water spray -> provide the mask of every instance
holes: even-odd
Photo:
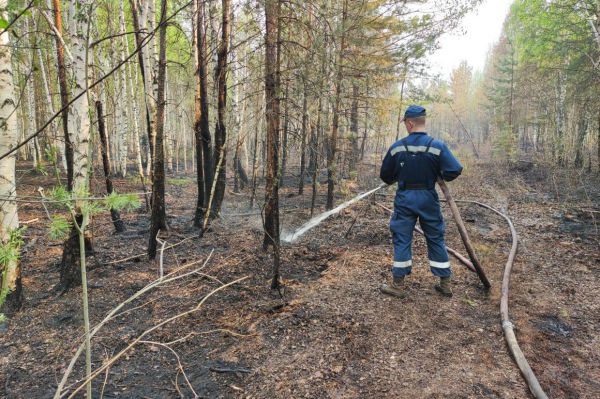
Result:
[[[490,289],[491,285],[476,255],[461,217],[457,207],[451,195],[448,187],[441,178],[437,182],[450,207],[452,215],[456,223],[462,240],[464,244],[472,264],[479,278],[486,289]],[[332,215],[336,214],[345,208],[374,193],[381,189],[390,186],[383,182],[381,185],[369,191],[362,193],[330,210],[318,215],[314,217],[291,233],[283,234],[282,241],[288,243],[293,243],[308,231],[315,227]]]
[[[345,208],[374,193],[379,190],[388,186],[387,184],[384,183],[369,191],[360,194],[350,200],[343,203],[332,209],[314,217],[300,227],[295,231],[291,233],[285,234],[282,237],[282,241],[289,243],[293,243],[305,233],[318,225],[330,216],[338,213]]]

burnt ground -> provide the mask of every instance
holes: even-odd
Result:
[[[292,245],[284,245],[282,272],[286,288],[279,293],[268,288],[272,257],[261,250],[262,228],[259,211],[247,209],[249,191],[227,194],[224,214],[201,239],[191,225],[195,191],[193,178],[169,178],[167,201],[170,229],[164,236],[168,245],[187,240],[163,253],[166,273],[192,262],[210,261],[197,273],[157,288],[131,303],[124,312],[103,327],[93,341],[93,361],[95,369],[156,323],[195,307],[210,291],[246,275],[247,279],[213,294],[195,313],[179,318],[152,333],[93,381],[94,397],[150,398],[193,397],[191,388],[202,398],[528,398],[529,392],[506,348],[502,334],[499,311],[500,282],[510,246],[510,233],[502,218],[471,205],[459,204],[477,251],[494,288],[484,293],[475,275],[454,261],[454,298],[446,299],[434,294],[434,279],[428,271],[424,238],[416,236],[414,250],[415,267],[409,281],[409,297],[402,301],[380,295],[377,286],[388,278],[392,251],[387,212],[376,203],[391,207],[392,189],[359,203],[324,222]],[[520,246],[512,276],[509,309],[521,347],[550,398],[600,398],[600,326],[599,179],[567,171],[561,174],[527,164],[516,167],[483,164],[472,166],[464,176],[450,185],[456,198],[479,200],[508,213],[516,224]],[[41,204],[21,204],[20,219],[29,223],[22,262],[25,297],[24,309],[8,320],[0,333],[0,396],[10,398],[50,398],[82,337],[81,288],[60,295],[55,289],[62,245],[48,238],[48,224]],[[93,225],[95,254],[88,258],[92,325],[100,321],[112,308],[158,277],[158,264],[133,255],[145,253],[149,223],[144,213],[122,214],[129,231],[114,235],[108,214],[96,216]],[[292,180],[282,187],[282,226],[289,230],[309,219],[310,189],[298,197]],[[20,195],[33,195],[39,186],[51,187],[51,178],[27,174],[19,183]],[[338,202],[379,182],[374,179],[341,187]],[[448,245],[464,253],[457,231],[445,207]],[[141,191],[134,179],[120,179],[115,182],[118,191]],[[68,384],[72,388],[84,372],[80,359]],[[102,193],[102,180],[95,180],[96,193]],[[319,211],[326,198],[318,196]]]

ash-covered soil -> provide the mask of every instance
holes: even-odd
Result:
[[[93,365],[96,369],[157,323],[191,310],[216,288],[243,277],[248,278],[213,294],[196,310],[144,336],[141,341],[93,381],[94,397],[147,398],[187,397],[226,398],[524,398],[531,396],[503,341],[499,310],[500,282],[511,243],[509,230],[502,218],[473,205],[458,204],[475,247],[494,288],[484,292],[476,276],[454,260],[454,298],[442,298],[432,289],[435,280],[428,270],[424,238],[415,234],[413,274],[409,278],[409,297],[403,300],[381,296],[377,287],[388,278],[392,249],[388,225],[389,213],[377,204],[391,207],[394,192],[390,188],[335,215],[292,244],[282,246],[284,289],[279,292],[269,290],[272,256],[262,250],[262,225],[259,209],[248,209],[250,190],[235,194],[228,190],[224,213],[201,238],[190,224],[196,199],[193,177],[169,178],[167,202],[170,230],[160,234],[170,247],[163,254],[165,272],[198,270],[190,275],[158,287],[130,303],[118,316],[106,324],[93,339]],[[509,168],[481,163],[470,168],[464,176],[449,185],[456,198],[480,200],[510,215],[519,234],[519,249],[511,280],[510,311],[521,347],[550,398],[596,398],[600,396],[600,262],[599,241],[600,203],[598,175],[579,180],[574,172],[553,173],[542,167]],[[48,239],[48,222],[41,204],[22,204],[19,219],[29,222],[22,262],[26,305],[0,330],[0,395],[9,398],[51,398],[70,360],[82,339],[81,288],[62,295],[55,290],[62,244]],[[91,316],[92,325],[101,321],[110,310],[158,277],[158,263],[144,257],[149,224],[147,214],[136,212],[123,215],[128,232],[114,235],[108,213],[95,217],[93,225],[95,254],[88,258]],[[282,227],[289,232],[310,218],[310,184],[299,197],[292,178],[281,188]],[[20,195],[36,195],[38,186],[51,187],[49,177],[26,175],[20,181]],[[342,185],[337,203],[380,183],[375,178]],[[466,253],[446,206],[447,244],[462,253]],[[83,375],[83,359],[79,360],[67,385],[72,392]],[[141,191],[134,179],[115,180],[117,191]],[[317,196],[318,211],[323,211],[324,195]],[[101,195],[103,181],[95,180],[95,191]],[[263,199],[263,187],[258,188],[258,199]]]

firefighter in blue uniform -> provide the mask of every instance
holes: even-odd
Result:
[[[443,141],[431,137],[425,132],[426,110],[422,106],[411,105],[406,110],[403,121],[409,135],[394,143],[388,151],[381,166],[380,177],[387,184],[397,183],[397,190],[394,202],[394,212],[390,222],[394,248],[394,260],[392,270],[393,280],[391,284],[383,284],[380,289],[383,293],[402,298],[406,296],[404,278],[411,273],[412,263],[411,247],[414,227],[418,219],[426,238],[430,268],[433,275],[440,278],[440,283],[434,288],[443,295],[451,298],[452,292],[450,285],[451,270],[444,238],[445,227],[435,186],[437,179],[442,178],[447,181],[455,180],[461,173],[463,168]]]

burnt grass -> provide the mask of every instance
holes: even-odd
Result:
[[[193,308],[208,294],[225,283],[244,277],[248,278],[212,295],[199,310],[155,330],[93,381],[94,397],[147,398],[193,397],[228,398],[526,398],[531,396],[505,346],[499,316],[500,283],[511,241],[505,221],[485,210],[465,204],[458,205],[493,288],[485,293],[475,275],[454,261],[454,298],[446,299],[436,295],[427,265],[425,240],[416,234],[413,255],[416,265],[408,281],[409,298],[398,300],[380,295],[377,287],[388,278],[392,249],[388,225],[389,214],[377,204],[392,207],[393,191],[389,189],[360,202],[325,221],[295,243],[282,245],[283,290],[269,290],[272,255],[262,250],[262,224],[259,208],[248,209],[250,189],[234,194],[228,186],[223,214],[201,238],[191,224],[196,195],[193,177],[169,178],[166,195],[169,231],[160,233],[167,244],[180,244],[163,252],[165,273],[195,261],[198,268],[210,256],[200,272],[157,288],[129,304],[119,316],[105,325],[93,339],[93,368],[99,367],[146,330],[168,318]],[[600,396],[600,269],[598,222],[600,204],[598,175],[580,179],[576,172],[553,172],[541,166],[519,167],[477,164],[450,186],[456,198],[479,200],[510,214],[517,228],[520,246],[511,280],[510,311],[521,347],[550,398],[596,398]],[[0,396],[8,398],[51,398],[70,360],[82,339],[81,288],[62,294],[56,290],[62,243],[48,239],[48,222],[41,204],[20,204],[20,221],[28,222],[22,260],[25,300],[23,309],[9,318],[0,331]],[[96,216],[92,223],[94,254],[88,257],[91,324],[101,321],[110,310],[158,277],[158,262],[147,260],[148,215],[142,210],[121,214],[128,231],[115,235],[108,212]],[[310,183],[302,196],[297,196],[297,179],[289,178],[281,188],[282,228],[288,232],[310,218]],[[52,178],[27,173],[20,175],[19,195],[37,195],[38,187],[52,188]],[[336,203],[380,183],[373,178],[341,186]],[[447,245],[465,253],[446,206]],[[117,192],[140,192],[140,185],[133,179],[114,179]],[[71,392],[84,375],[82,355],[67,384]],[[96,176],[93,187],[96,194],[103,194],[103,180]],[[317,212],[323,211],[325,185],[321,185]],[[260,203],[265,193],[261,186],[256,192]]]

